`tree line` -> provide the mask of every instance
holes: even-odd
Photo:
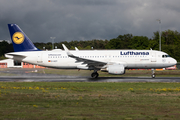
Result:
[[[55,43],[53,45],[59,49],[63,49],[61,44],[65,44],[68,48],[72,50],[76,47],[81,50],[82,49],[127,49],[132,49],[143,50],[143,49],[147,50],[151,49],[155,50],[159,50],[159,31],[155,32],[152,38],[150,40],[148,37],[144,36],[133,36],[132,34],[128,34],[120,35],[116,38],[115,38],[108,40],[101,40],[97,39],[82,41],[76,41],[78,40],[68,42],[66,41]],[[161,32],[161,49],[162,51],[167,53],[178,61],[180,61],[180,33],[176,31],[170,30],[166,30]],[[13,52],[13,48],[12,44],[9,44],[5,41],[4,41],[0,43],[0,59],[5,59],[4,54],[9,52]],[[37,48],[42,50],[45,49],[51,50],[52,48],[52,44],[51,42],[45,43],[41,43],[35,42],[37,43],[34,43]]]

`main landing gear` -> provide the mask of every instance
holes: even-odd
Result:
[[[98,78],[99,74],[98,75],[97,71],[94,71],[91,75],[92,78]]]
[[[152,76],[151,74],[152,78],[155,78],[155,72],[153,68],[152,70]]]

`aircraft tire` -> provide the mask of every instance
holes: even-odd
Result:
[[[99,74],[97,72],[93,72],[91,75],[92,78],[98,78]]]
[[[153,77],[151,78],[155,78],[155,74],[150,75]]]

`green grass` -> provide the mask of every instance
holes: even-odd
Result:
[[[18,76],[16,74],[8,73],[1,73],[0,71],[0,76]]]
[[[166,119],[169,120],[180,119],[180,83],[113,83],[79,82],[34,82],[30,83],[20,82],[0,82],[0,119],[9,119],[32,120],[47,119],[45,120],[54,119],[60,119],[64,120],[68,119],[89,120],[96,119],[100,120],[109,119],[113,120],[116,119],[129,120],[133,119],[148,120],[155,120],[159,119],[162,120]]]

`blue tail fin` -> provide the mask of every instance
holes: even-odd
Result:
[[[38,51],[40,50],[36,48],[32,42],[20,28],[18,25],[14,24],[8,24],[8,26],[10,34],[14,49],[15,52],[30,51]]]

